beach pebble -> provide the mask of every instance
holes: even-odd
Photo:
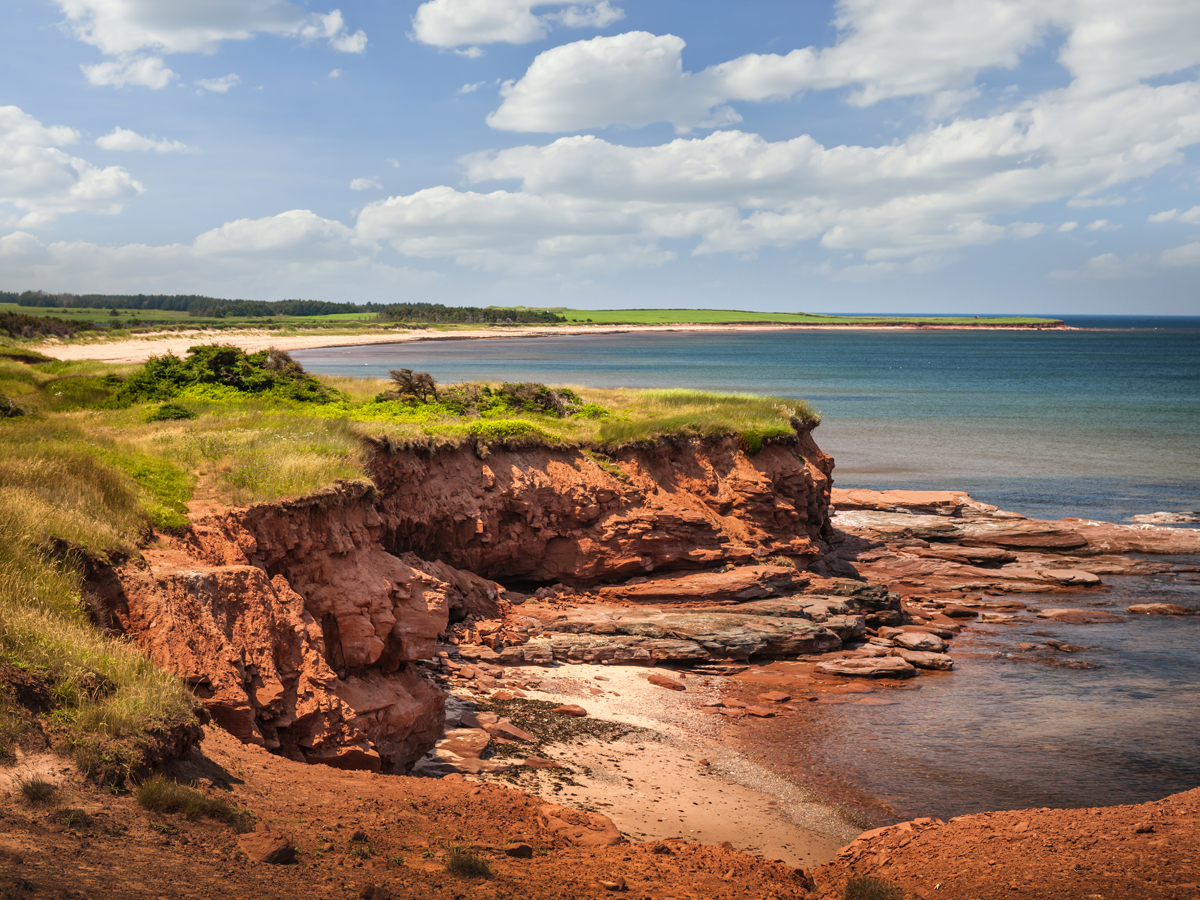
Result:
[[[1190,608],[1174,604],[1155,602],[1130,605],[1126,611],[1131,614],[1154,615],[1196,615],[1198,611]]]
[[[575,717],[586,717],[588,714],[584,708],[574,704],[567,704],[554,708],[551,712],[557,714]]]
[[[657,673],[653,673],[648,676],[647,680],[654,685],[672,690],[681,691],[685,691],[686,687],[681,682],[666,676]]]

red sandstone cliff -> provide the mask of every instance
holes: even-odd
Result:
[[[820,535],[827,527],[832,461],[803,433],[748,455],[732,437],[665,440],[624,449],[607,458],[569,448],[497,449],[482,459],[471,447],[375,453],[371,468],[376,487],[354,483],[308,498],[194,516],[187,536],[162,538],[143,558],[95,578],[90,589],[106,605],[113,628],[127,634],[157,662],[186,678],[219,724],[241,738],[297,759],[346,767],[405,771],[443,732],[445,697],[413,664],[433,655],[438,634],[469,613],[491,618],[506,611],[505,588],[490,579],[586,584],[618,580],[653,571],[692,570],[786,554],[803,567],[821,555]]]

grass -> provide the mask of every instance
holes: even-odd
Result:
[[[842,900],[903,900],[903,891],[897,886],[881,878],[863,875],[851,875],[844,888]]]
[[[54,819],[57,823],[69,828],[90,827],[95,824],[95,819],[90,815],[82,810],[71,808],[60,808],[54,812]]]
[[[135,775],[149,733],[193,721],[194,699],[182,681],[156,667],[129,642],[113,639],[96,629],[83,594],[83,562],[117,564],[137,554],[158,531],[184,528],[190,501],[239,506],[307,495],[345,481],[369,481],[369,462],[377,447],[471,447],[481,458],[500,447],[576,447],[602,469],[625,482],[629,477],[612,457],[625,445],[669,437],[731,435],[753,453],[771,439],[790,436],[794,425],[814,426],[820,415],[801,400],[694,391],[641,391],[488,384],[441,387],[436,403],[388,400],[389,382],[311,377],[288,368],[291,361],[266,352],[246,358],[206,350],[201,364],[160,365],[163,378],[146,378],[152,368],[51,360],[23,348],[0,348],[0,394],[14,398],[27,414],[0,420],[0,661],[53,675],[55,708],[43,727],[53,744],[99,780],[120,782]],[[12,754],[19,724],[16,713],[0,707],[0,756]],[[163,410],[174,405],[193,417]]]
[[[154,775],[141,783],[136,789],[135,798],[140,805],[149,811],[167,814],[182,814],[190,821],[205,817],[245,828],[249,825],[249,814],[218,798],[211,798],[189,787],[173,782],[161,775]]]
[[[864,326],[869,325],[897,326],[902,325],[934,325],[964,327],[975,327],[981,325],[1043,325],[1060,324],[1062,320],[1030,317],[918,316],[852,316],[799,313],[774,313],[739,310],[683,309],[645,309],[593,310],[553,308],[552,311],[564,316],[570,324],[630,324],[653,325],[688,324],[746,324],[750,323],[775,324]]]
[[[14,780],[21,794],[28,803],[35,805],[41,805],[49,803],[57,794],[57,787],[52,783],[46,780],[39,775],[17,776]]]
[[[450,849],[445,862],[446,867],[449,872],[461,877],[482,878],[492,878],[493,872],[486,861],[470,853],[460,846],[454,845]]]

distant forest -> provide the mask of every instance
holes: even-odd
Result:
[[[163,311],[182,312],[194,317],[209,318],[243,317],[264,318],[279,316],[308,317],[367,312],[376,313],[383,321],[446,324],[558,323],[567,321],[564,317],[548,311],[494,307],[454,307],[432,303],[356,304],[294,299],[276,301],[232,300],[193,295],[117,295],[53,293],[26,291],[21,293],[0,292],[0,302],[15,303],[25,307],[123,310],[130,311]]]

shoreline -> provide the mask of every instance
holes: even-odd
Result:
[[[250,353],[273,348],[287,351],[369,345],[464,340],[488,340],[633,333],[701,333],[823,331],[911,332],[924,331],[1065,331],[1081,330],[1065,326],[969,325],[803,325],[762,323],[758,324],[581,325],[506,327],[440,332],[418,329],[390,333],[298,334],[285,335],[259,329],[168,332],[157,335],[106,342],[86,343],[47,342],[30,347],[62,361],[93,360],[114,363],[134,364],[144,362],[151,356],[171,352],[180,356],[197,343],[211,342],[231,344]]]
[[[633,841],[681,840],[714,846],[728,841],[736,850],[799,867],[814,867],[833,860],[838,850],[860,834],[863,826],[850,820],[853,813],[764,760],[758,761],[729,731],[737,720],[703,713],[717,711],[710,704],[750,686],[667,668],[588,664],[584,663],[511,670],[506,676],[519,681],[529,677],[541,683],[520,692],[531,700],[583,706],[591,720],[622,723],[642,731],[611,740],[563,741],[546,744],[537,751],[542,758],[565,768],[519,767],[465,776],[473,780],[510,785],[553,802],[604,815]],[[446,739],[454,746],[459,718],[488,703],[487,693],[468,685],[450,691],[456,702],[449,706]],[[686,685],[683,692],[652,685],[647,678],[652,674],[665,675]],[[522,749],[516,758],[503,760],[518,763],[527,750]]]

